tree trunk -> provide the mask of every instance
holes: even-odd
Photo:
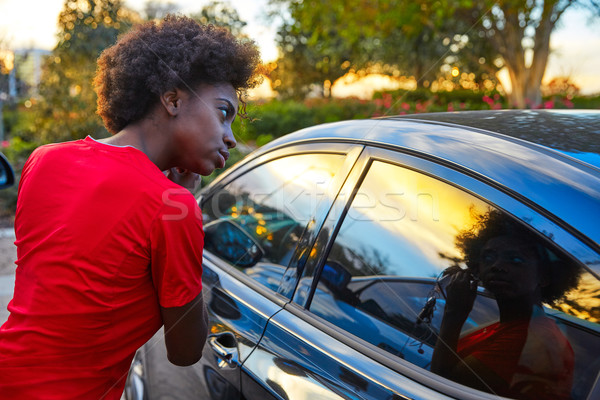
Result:
[[[535,37],[535,42],[533,50],[534,54],[531,65],[529,68],[529,73],[526,90],[527,90],[527,97],[533,105],[541,105],[541,90],[540,90],[542,79],[546,69],[550,51],[550,36],[555,24],[552,19],[554,4],[545,0],[541,19],[539,25],[536,30]]]
[[[522,109],[526,107],[526,97],[524,80],[523,73],[525,71],[515,69],[512,65],[506,62],[506,64],[509,74],[511,85],[511,91],[508,97],[509,97],[510,106]]]
[[[499,49],[509,73],[512,89],[509,99],[513,107],[522,108],[535,108],[541,106],[541,82],[546,69],[550,51],[550,35],[556,22],[566,7],[559,11],[555,10],[558,2],[548,0],[544,2],[541,15],[533,37],[534,46],[529,50],[533,52],[531,65],[527,66],[525,62],[526,52],[521,45],[524,35],[524,30],[518,26],[517,13],[505,10],[506,25],[499,39],[503,45]]]

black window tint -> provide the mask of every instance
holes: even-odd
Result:
[[[280,158],[264,164],[237,178],[202,203],[205,231],[205,248],[236,266],[250,276],[271,289],[276,290],[305,227],[325,193],[327,187],[340,168],[344,160],[343,154],[305,154]]]
[[[392,164],[374,161],[350,206],[323,266],[310,307],[311,312],[378,347],[407,361],[471,387],[509,397],[529,399],[548,398],[586,399],[600,368],[600,330],[597,298],[600,291],[598,280],[554,247],[548,240],[533,232],[510,216],[468,193],[428,176]]]

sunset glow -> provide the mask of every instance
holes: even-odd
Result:
[[[580,87],[582,94],[600,93],[600,31],[593,28],[593,22],[581,11],[569,9],[562,18],[558,27],[551,38],[552,51],[544,79],[545,83],[558,76],[567,76]],[[56,45],[57,17],[64,3],[64,0],[32,0],[28,1],[4,0],[0,4],[0,43],[2,47],[19,48],[40,48],[50,50]],[[276,29],[266,18],[264,11],[267,0],[231,0],[231,4],[237,9],[241,18],[248,22],[246,33],[257,42],[261,49],[263,60],[267,62],[277,59],[278,53],[274,40]],[[341,82],[333,86],[332,91],[337,96],[353,95],[365,98],[374,81],[366,81],[359,84],[356,79],[352,82]],[[208,1],[179,0],[175,2],[182,12],[192,12],[200,10]],[[136,10],[141,10],[146,0],[127,0],[126,4]],[[392,79],[388,82],[391,88],[403,86]],[[265,88],[260,91],[268,97],[270,92]],[[375,85],[383,85],[383,81],[379,79]]]

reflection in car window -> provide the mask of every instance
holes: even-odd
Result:
[[[323,153],[290,156],[277,159],[262,165],[239,177],[202,203],[205,229],[205,248],[215,254],[235,265],[247,274],[271,289],[276,290],[303,231],[313,214],[318,204],[325,196],[327,187],[342,165],[345,156],[339,154]]]
[[[460,383],[488,392],[509,397],[527,399],[562,398],[585,399],[600,369],[600,332],[597,300],[600,289],[598,280],[544,239],[508,215],[466,192],[428,176],[392,164],[374,161],[348,210],[323,267],[310,307],[311,312],[347,331],[398,357]]]

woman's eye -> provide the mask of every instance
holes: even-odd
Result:
[[[481,257],[481,262],[485,263],[486,264],[493,263],[496,259],[496,254],[495,254],[491,252],[485,252],[487,253],[483,253]]]
[[[511,263],[516,264],[520,264],[525,262],[524,259],[519,256],[512,256],[510,259]]]
[[[222,113],[224,118],[226,118],[228,113],[227,110],[228,109],[224,109],[222,107],[220,110]]]

